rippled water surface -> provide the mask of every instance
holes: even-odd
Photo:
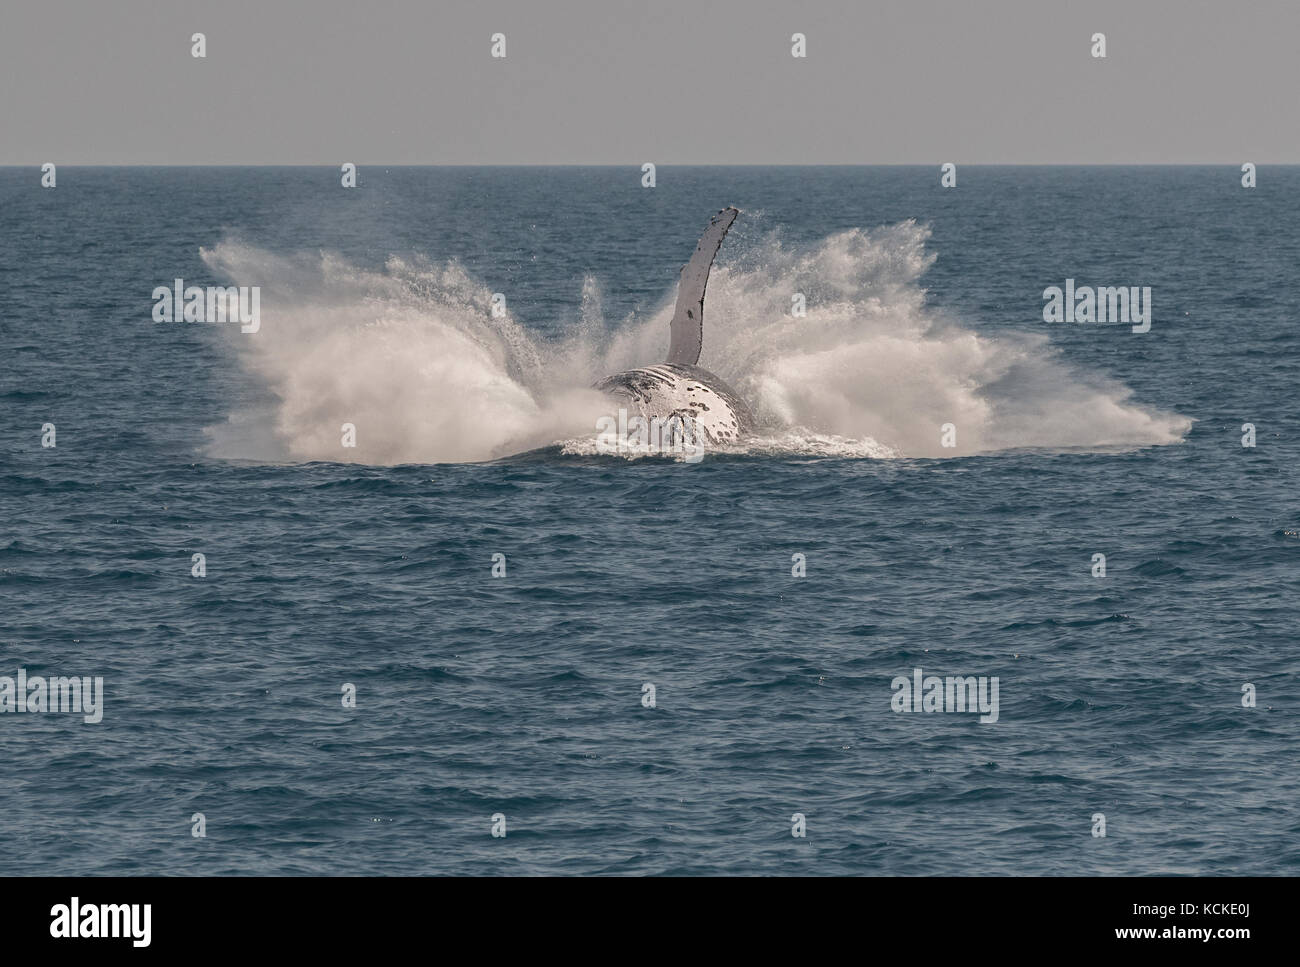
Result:
[[[637,169],[362,169],[356,191],[341,190],[336,169],[61,169],[53,192],[30,169],[0,169],[0,674],[103,676],[104,716],[0,714],[0,873],[1295,874],[1300,866],[1296,728],[1300,306],[1299,169],[1261,169],[1259,189],[1243,190],[1232,168],[963,168],[957,190],[940,190],[937,168],[661,168],[656,190],[640,189]],[[728,203],[743,209],[710,281],[702,362],[744,393],[764,423],[760,440],[697,463],[600,455],[591,444],[595,378],[663,358],[676,274],[711,214]],[[174,281],[261,286],[261,329],[152,321],[152,290]],[[1043,322],[1044,287],[1083,284],[1152,287],[1152,330]],[[892,681],[923,673],[998,677],[999,718],[892,710]],[[340,447],[341,423],[357,426],[358,447]],[[791,837],[792,814],[806,816],[807,838]],[[941,424],[954,424],[958,447],[941,446]]]

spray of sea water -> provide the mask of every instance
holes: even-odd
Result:
[[[230,424],[210,429],[213,455],[257,460],[348,461],[379,465],[482,461],[552,445],[569,454],[596,454],[596,420],[614,409],[591,385],[611,373],[664,360],[674,289],[655,313],[611,325],[601,311],[598,279],[584,284],[581,313],[562,340],[543,339],[511,315],[493,317],[490,290],[458,265],[390,258],[382,272],[361,270],[332,255],[283,257],[234,241],[201,251],[211,271],[238,284],[263,286],[261,331],[232,338],[239,358],[276,399],[269,412],[232,414]],[[1078,370],[1057,356],[1045,335],[982,334],[928,307],[920,279],[935,257],[926,251],[927,229],[910,221],[870,231],[855,229],[832,235],[807,250],[789,251],[774,235],[760,240],[737,261],[715,265],[708,287],[703,365],[723,378],[751,404],[762,431],[732,451],[763,454],[853,457],[942,457],[1023,448],[1091,448],[1158,445],[1180,441],[1190,424],[1187,418],[1134,403],[1126,386]],[[940,427],[947,422],[958,427],[958,448],[942,448]],[[340,447],[341,426],[356,426],[356,448]],[[807,296],[806,316],[791,315],[791,294]]]

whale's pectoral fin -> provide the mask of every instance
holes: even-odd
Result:
[[[702,330],[705,289],[713,262],[727,232],[739,213],[738,209],[729,207],[715,215],[701,238],[693,255],[681,272],[676,307],[671,323],[671,335],[669,353],[666,362],[670,364],[697,365],[702,349]]]

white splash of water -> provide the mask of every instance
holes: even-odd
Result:
[[[596,419],[614,410],[590,385],[606,375],[665,359],[673,291],[658,311],[611,332],[603,316],[599,281],[584,280],[580,317],[565,340],[542,341],[512,317],[492,317],[490,291],[453,262],[444,265],[390,258],[383,272],[362,271],[331,255],[283,258],[240,243],[224,242],[201,253],[214,274],[263,288],[262,331],[233,339],[243,363],[279,400],[270,416],[233,414],[230,426],[212,428],[215,455],[256,459],[325,460],[381,464],[479,461],[559,443],[565,453],[593,453]],[[1022,448],[1142,446],[1178,442],[1191,423],[1184,417],[1132,403],[1130,390],[1114,381],[1078,372],[1059,358],[1044,335],[979,334],[928,309],[919,279],[934,259],[925,249],[928,230],[909,221],[870,232],[856,229],[832,235],[805,252],[788,251],[772,237],[748,251],[738,263],[716,266],[709,282],[702,364],[728,382],[750,403],[761,423],[760,433],[735,450],[757,454],[857,457],[950,456]],[[940,447],[940,425],[956,425],[958,448]],[[791,294],[807,295],[807,317],[791,316]],[[357,426],[357,447],[340,447],[343,423]],[[259,424],[272,431],[254,444],[246,430]]]

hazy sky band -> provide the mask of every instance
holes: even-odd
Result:
[[[702,164],[1299,163],[1300,5],[1292,0],[1139,0],[1068,3],[1063,0],[891,0],[884,2],[550,2],[514,0],[437,3],[424,0],[201,2],[7,0],[0,24],[0,164],[137,164]],[[807,58],[791,57],[791,34],[807,36]],[[1091,57],[1091,36],[1106,33],[1107,58]],[[207,57],[192,58],[190,36],[206,34]],[[492,34],[508,38],[505,59],[490,56]]]

